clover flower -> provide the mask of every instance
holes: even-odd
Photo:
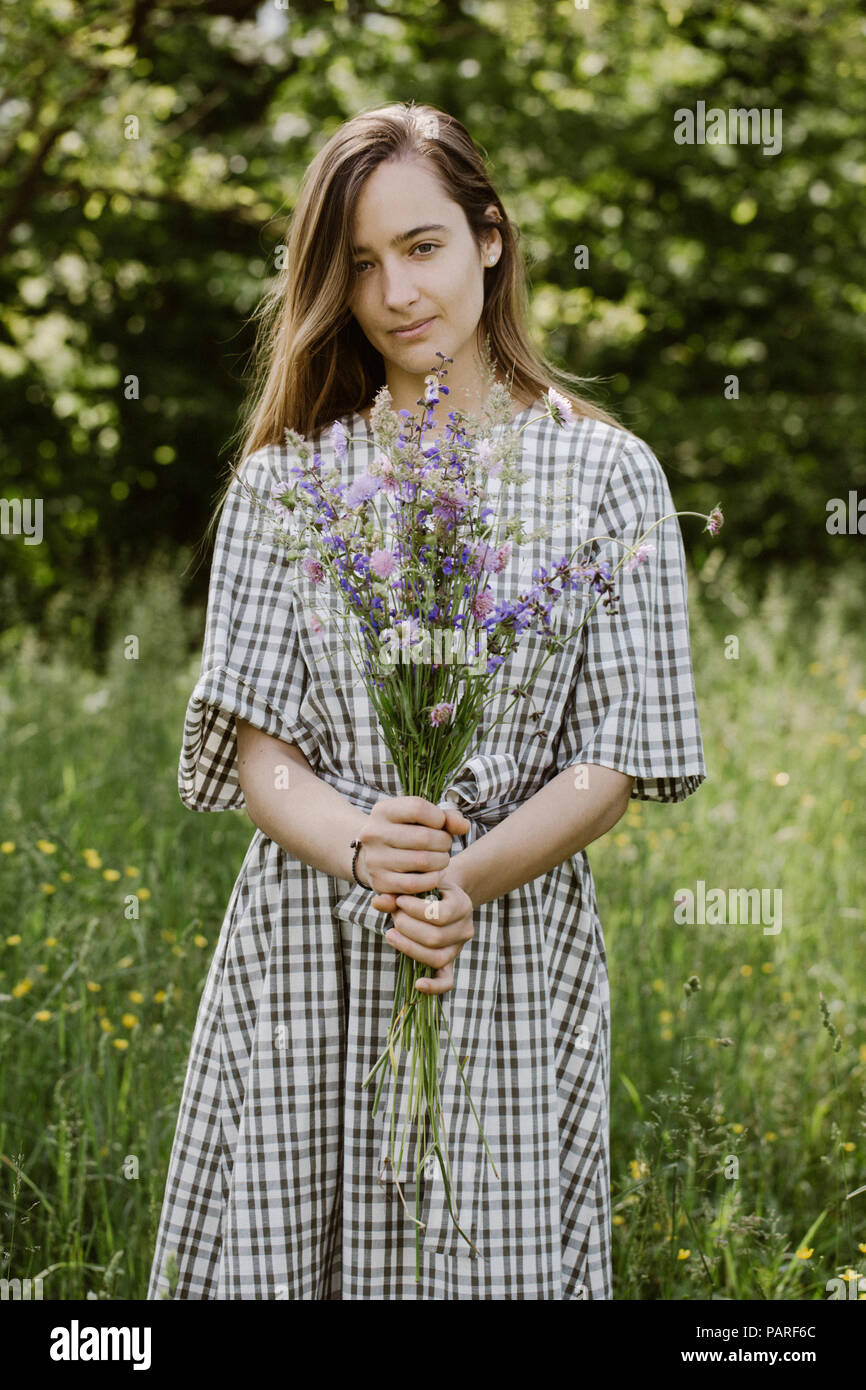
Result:
[[[483,623],[486,618],[493,609],[495,605],[493,600],[489,593],[485,592],[476,596],[472,604],[472,609],[473,615],[478,623]]]
[[[455,706],[446,700],[435,705],[430,712],[430,722],[435,728],[448,722]]]
[[[312,582],[317,584],[322,582],[325,576],[325,572],[324,567],[320,561],[314,557],[307,555],[303,560],[301,564],[301,568],[303,572]]]

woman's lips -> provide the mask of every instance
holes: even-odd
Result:
[[[397,330],[392,330],[393,336],[401,340],[411,339],[421,335],[426,331],[433,319],[426,319],[416,327]]]

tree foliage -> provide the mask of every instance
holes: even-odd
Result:
[[[577,0],[293,0],[133,0],[31,0],[26,27],[18,4],[0,0],[0,496],[44,499],[44,540],[38,545],[2,535],[4,621],[36,617],[56,592],[80,592],[80,622],[94,575],[126,575],[161,546],[176,549],[199,541],[236,426],[253,337],[249,316],[272,275],[303,170],[337,125],[360,109],[395,100],[427,101],[456,115],[487,154],[494,181],[519,228],[530,274],[534,337],[547,353],[572,371],[603,379],[595,395],[649,442],[666,468],[677,507],[705,510],[721,499],[729,524],[712,565],[735,553],[758,584],[769,562],[820,566],[856,555],[864,540],[827,533],[827,501],[866,487],[862,377],[866,267],[862,207],[866,169],[862,117],[866,22],[857,1],[771,0],[761,4],[672,0],[630,5]],[[759,143],[678,144],[675,112],[708,108],[781,111],[782,148],[772,155]],[[700,565],[711,553],[689,533],[685,541]]]

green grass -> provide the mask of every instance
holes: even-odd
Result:
[[[866,1276],[866,1193],[846,1198],[866,1182],[866,938],[863,809],[866,802],[866,647],[841,578],[823,600],[797,592],[787,575],[774,580],[761,606],[693,603],[693,648],[709,777],[700,791],[677,806],[633,801],[623,822],[590,849],[609,959],[612,995],[611,1144],[617,1299],[827,1298],[826,1281],[852,1270]],[[176,769],[184,708],[198,672],[201,616],[180,611],[175,577],[155,568],[151,578],[116,595],[108,661],[99,673],[79,665],[59,623],[48,645],[17,629],[1,638],[0,721],[5,749],[0,832],[0,1276],[43,1277],[45,1298],[143,1298],[195,1013],[228,898],[253,830],[244,812],[192,815],[176,796]],[[765,935],[761,924],[675,925],[674,892],[701,879],[710,887],[783,889],[782,931]],[[139,638],[139,659],[123,658],[126,635]],[[739,639],[739,659],[725,659],[726,635]]]

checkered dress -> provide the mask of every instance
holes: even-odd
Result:
[[[390,1081],[373,1116],[374,1089],[360,1085],[382,1051],[391,1016],[398,953],[382,938],[391,918],[370,908],[370,891],[307,866],[257,829],[234,885],[199,1008],[167,1178],[147,1298],[163,1297],[166,1257],[176,1253],[178,1299],[412,1300],[611,1299],[609,1194],[609,995],[604,944],[591,871],[585,851],[474,912],[475,935],[455,961],[455,989],[443,997],[452,1037],[499,1174],[492,1171],[443,1030],[442,1096],[459,1220],[481,1253],[474,1254],[450,1221],[439,1168],[413,1182],[414,1141],[399,1176],[409,1211],[422,1204],[421,1280],[416,1282],[415,1230],[382,1163],[389,1151]],[[612,616],[599,602],[583,633],[546,663],[530,692],[483,738],[514,690],[546,654],[540,638],[530,632],[497,676],[502,695],[485,709],[477,744],[446,792],[472,822],[470,832],[452,842],[452,854],[484,834],[571,764],[600,764],[634,776],[633,798],[678,802],[706,778],[690,654],[684,551],[678,522],[671,518],[652,533],[656,552],[632,573],[619,572],[620,613]],[[402,792],[367,696],[332,620],[318,636],[309,614],[321,595],[262,534],[262,519],[236,483],[222,512],[212,569],[201,674],[187,707],[179,772],[179,795],[190,810],[241,809],[234,717],[301,749],[318,775],[360,809]],[[529,482],[514,491],[510,509],[551,528],[491,579],[496,602],[530,585],[530,572],[600,532],[631,542],[674,506],[663,470],[647,444],[600,422],[582,419],[560,429],[537,404],[519,415]],[[269,445],[245,459],[245,477],[260,493],[289,478],[291,449]],[[351,478],[365,471],[375,452],[371,426],[356,413],[342,419],[353,441],[342,471]],[[575,596],[562,611],[563,632],[572,630],[596,597]],[[328,430],[310,439],[328,464],[335,460]],[[621,548],[597,541],[582,554],[619,559]]]

